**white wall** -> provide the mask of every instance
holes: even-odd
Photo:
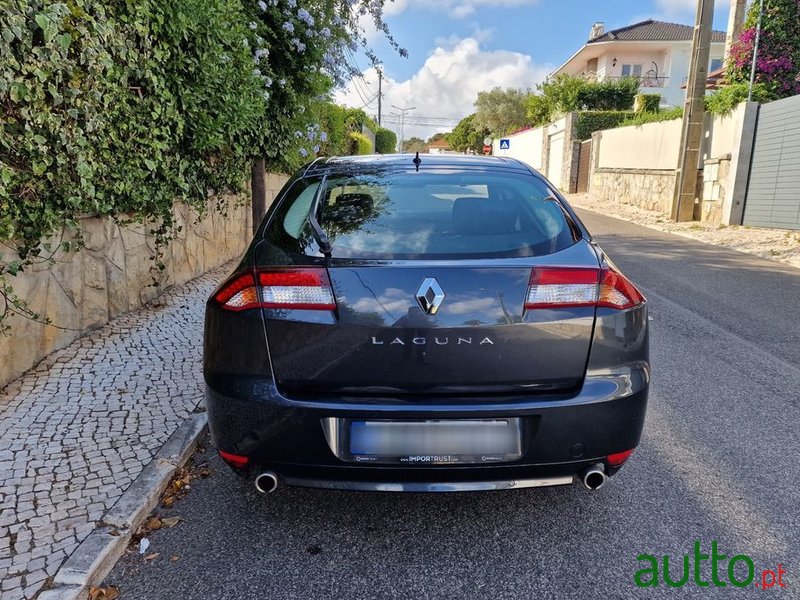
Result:
[[[599,136],[599,145],[595,150],[597,168],[622,169],[642,169],[661,170],[677,168],[682,125],[682,120],[676,120],[648,124],[641,126],[632,126],[602,131]]]
[[[741,104],[731,115],[724,117],[707,118],[704,136],[705,137],[703,159],[707,159],[720,158],[732,153],[737,133],[741,128],[742,115],[747,105]]]
[[[510,139],[510,150],[500,150],[500,138],[494,140],[492,154],[495,156],[506,156],[517,159],[529,165],[535,169],[541,170],[543,163],[544,128],[528,129],[521,133],[505,136],[501,139]]]

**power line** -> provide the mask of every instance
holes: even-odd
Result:
[[[360,106],[357,108],[361,109],[366,108],[370,108],[370,104],[376,100],[377,94],[373,94],[373,95],[370,99]]]
[[[447,123],[457,123],[461,120],[456,118],[440,117],[426,116],[418,115],[409,116],[409,119],[420,120],[433,121]]]

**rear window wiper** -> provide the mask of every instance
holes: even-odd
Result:
[[[320,203],[324,190],[327,179],[327,174],[325,174],[322,179],[310,207],[308,217],[308,221],[312,229],[316,241],[320,250],[326,258],[330,258],[332,254],[332,248],[328,236],[318,221],[317,216],[319,209]]]

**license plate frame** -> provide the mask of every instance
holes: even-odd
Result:
[[[337,423],[330,433],[326,430],[329,444],[336,455],[343,461],[364,464],[391,464],[415,467],[450,465],[481,465],[512,462],[521,459],[523,451],[522,418],[385,420],[375,419],[336,419]],[[336,437],[335,443],[331,444],[331,434]]]

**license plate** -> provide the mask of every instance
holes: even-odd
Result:
[[[354,462],[396,463],[421,466],[435,464],[482,464],[513,461],[522,457],[519,418],[490,420],[439,420],[417,421],[350,421],[350,454]]]

